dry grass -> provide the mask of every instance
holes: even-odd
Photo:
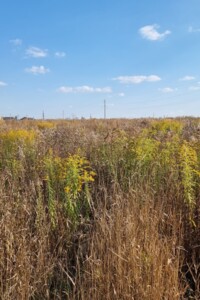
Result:
[[[84,267],[85,273],[81,282],[81,299],[167,299],[179,299],[182,291],[179,281],[179,275],[180,251],[178,247],[181,238],[176,234],[180,231],[178,219],[173,214],[166,216],[161,212],[161,206],[153,209],[153,199],[146,196],[145,203],[141,208],[135,195],[131,195],[126,199],[121,196],[116,199],[109,213],[105,210],[96,223],[94,232],[92,234],[88,256],[85,262]],[[173,227],[173,230],[168,237],[165,232],[161,230],[162,225],[161,222],[165,222],[166,217]]]
[[[45,123],[34,121],[0,123],[0,299],[5,300],[75,299],[86,300],[91,299],[98,300],[127,299],[142,300],[200,299],[200,259],[199,255],[200,221],[199,201],[200,197],[199,180],[200,163],[199,120],[186,118],[178,120],[99,120],[49,121]],[[91,177],[91,168],[96,173],[94,183]],[[83,162],[86,157],[88,162]]]

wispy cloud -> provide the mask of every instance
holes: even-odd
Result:
[[[193,28],[193,26],[189,26],[188,28],[188,32],[191,33],[193,33],[200,32],[200,28]]]
[[[122,92],[117,95],[120,97],[124,97],[125,95],[126,94]]]
[[[178,89],[176,89],[169,87],[164,87],[166,88],[162,88],[158,90],[161,91],[163,93],[172,93]]]
[[[154,41],[163,40],[167,35],[171,34],[171,31],[167,30],[161,33],[158,32],[158,30],[160,27],[159,25],[155,24],[151,25],[148,25],[140,28],[139,31],[139,32],[143,38],[149,40]]]
[[[55,52],[55,57],[60,58],[64,58],[66,55],[66,53],[64,52]]]
[[[21,46],[22,44],[22,40],[17,38],[15,39],[11,39],[9,42],[14,46]]]
[[[66,93],[64,94],[71,93],[112,93],[112,89],[109,87],[98,88],[89,86],[80,86],[76,87],[60,86],[57,91],[61,93]]]
[[[4,87],[7,86],[7,83],[6,83],[2,81],[0,81],[0,87]]]
[[[200,90],[200,86],[190,86],[189,89],[191,91],[196,91]]]
[[[41,74],[45,74],[51,71],[49,69],[44,67],[45,66],[32,66],[31,68],[27,68],[26,67],[25,72],[35,74],[33,75]]]
[[[112,79],[118,81],[123,84],[139,84],[143,82],[156,82],[161,80],[161,78],[159,76],[155,75],[148,75],[150,76],[142,75],[138,75],[134,76],[120,76]]]
[[[42,58],[47,56],[48,54],[48,50],[44,49],[46,50],[41,49],[37,47],[29,47],[26,51],[26,55],[29,57],[38,58]]]
[[[194,78],[196,77],[187,75],[179,79],[181,81],[191,81],[196,79]]]

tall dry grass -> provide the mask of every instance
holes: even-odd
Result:
[[[186,118],[173,120],[96,120],[7,122],[0,124],[0,300],[25,299],[96,299],[149,299],[200,299],[200,291],[199,268],[200,264],[199,251],[200,226],[199,195],[200,148],[199,141],[199,120]]]
[[[179,278],[179,267],[182,257],[180,246],[182,241],[180,222],[172,212],[166,216],[162,211],[162,203],[154,208],[154,199],[150,195],[146,197],[145,202],[142,206],[138,203],[136,195],[129,195],[128,198],[119,195],[113,202],[112,207],[109,212],[103,211],[95,225],[95,229],[92,233],[87,259],[84,264],[84,273],[81,277],[80,290],[78,293],[80,299],[180,299],[181,294],[183,294],[183,288],[180,283]],[[166,218],[168,223],[172,226],[172,230],[169,235],[162,226],[162,222],[166,222]]]

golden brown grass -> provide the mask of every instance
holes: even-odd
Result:
[[[200,245],[199,175],[200,167],[199,120],[186,118],[173,120],[83,120],[38,122],[34,121],[19,122],[15,121],[0,123],[0,300],[38,300],[42,299],[97,300],[124,300],[128,299],[143,300],[200,299]],[[93,180],[93,170],[96,174]]]

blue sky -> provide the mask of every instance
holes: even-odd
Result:
[[[27,1],[0,0],[0,115],[4,116],[11,115],[41,117],[43,110],[47,118],[74,117],[103,117],[103,102],[106,98],[108,117],[149,117],[191,115],[200,116],[200,0],[170,0],[166,1],[158,0],[122,0],[37,0]]]

